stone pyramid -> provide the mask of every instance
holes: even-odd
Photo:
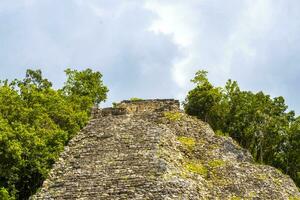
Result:
[[[93,118],[85,128],[72,139],[53,168],[48,178],[43,184],[42,189],[31,199],[81,199],[92,200],[135,199],[146,200],[179,199],[183,200],[210,199],[294,199],[300,198],[300,193],[291,179],[274,168],[269,166],[255,164],[250,154],[233,141],[230,137],[217,136],[207,124],[194,117],[187,116],[180,110],[178,100],[167,99],[159,100],[123,101],[114,108],[94,109]]]

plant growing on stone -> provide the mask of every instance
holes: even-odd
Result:
[[[183,117],[181,113],[179,112],[164,112],[164,117],[168,119],[169,120],[173,121],[177,121],[181,119]]]
[[[133,97],[128,100],[133,101],[139,101],[143,100],[143,99],[135,97]]]

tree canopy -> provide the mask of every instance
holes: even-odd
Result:
[[[237,82],[229,79],[224,87],[215,87],[208,80],[206,71],[200,70],[191,81],[197,85],[190,91],[189,91],[184,103],[185,110],[188,114],[196,116],[204,121],[209,123],[214,130],[219,134],[224,135],[228,135],[235,139],[241,146],[249,150],[257,162],[271,165],[290,175],[299,187],[300,185],[300,117],[296,118],[294,111],[287,111],[288,108],[283,97],[279,97],[271,98],[271,96],[261,92],[254,93],[250,91],[242,91],[239,87]]]
[[[62,89],[57,90],[52,87],[52,83],[43,77],[41,70],[27,70],[25,78],[20,80],[14,80],[10,82],[7,80],[1,81],[0,88],[0,191],[0,199],[28,199],[41,185],[59,154],[68,142],[89,120],[90,110],[93,104],[97,104],[105,100],[108,89],[103,84],[101,80],[102,76],[100,72],[94,72],[90,69],[81,71],[66,69],[67,80]]]
[[[82,97],[86,98],[90,98],[91,100],[94,104],[98,104],[106,99],[107,97],[106,95],[108,91],[107,87],[103,85],[102,78],[102,74],[99,72],[94,72],[90,69],[87,69],[82,71],[72,70],[68,68],[68,69],[64,70],[67,75],[67,80],[63,88],[63,91],[65,95],[75,98]]]

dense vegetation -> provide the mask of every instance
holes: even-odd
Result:
[[[299,187],[300,185],[300,117],[296,117],[293,111],[288,112],[285,102],[283,97],[278,97],[272,98],[262,92],[255,93],[248,91],[242,91],[239,87],[236,81],[228,80],[225,87],[216,87],[211,84],[207,78],[207,71],[198,71],[192,82],[196,84],[195,88],[189,92],[184,103],[185,110],[188,114],[193,115],[209,123],[218,134],[231,136],[243,147],[249,150],[257,162],[271,165],[290,175]]]
[[[88,69],[81,71],[66,69],[67,80],[61,89],[54,89],[51,82],[43,77],[41,70],[28,70],[24,79],[11,81],[5,80],[0,82],[0,200],[26,199],[35,193],[47,176],[55,160],[68,142],[87,122],[89,118],[91,107],[105,100],[108,89],[103,85],[101,73]],[[283,96],[272,98],[262,92],[255,93],[241,90],[236,82],[229,80],[223,88],[214,86],[207,80],[207,71],[198,71],[193,81],[197,86],[189,92],[184,103],[185,110],[188,114],[196,116],[210,124],[216,133],[233,137],[242,146],[250,151],[257,162],[271,165],[276,167],[292,177],[298,186],[300,186],[300,117],[296,117],[293,111],[288,112]],[[140,100],[138,97],[131,100]]]
[[[108,89],[102,84],[102,75],[98,72],[94,72],[90,69],[81,71],[66,69],[67,80],[62,89],[57,90],[52,87],[52,83],[43,77],[41,70],[27,70],[25,79],[19,80],[14,80],[10,82],[7,80],[0,82],[0,185],[0,200],[19,199],[26,199],[36,191],[46,177],[53,163],[70,139],[77,132],[86,124],[89,118],[90,110],[93,105],[105,100]]]

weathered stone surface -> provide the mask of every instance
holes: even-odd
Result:
[[[114,108],[101,109],[93,111],[94,118],[89,123],[77,136],[72,139],[51,172],[49,178],[45,181],[41,190],[31,199],[139,199],[143,200],[150,199],[158,200],[163,199],[279,199],[287,199],[300,198],[299,192],[291,179],[274,168],[269,166],[254,164],[250,154],[235,143],[231,138],[216,136],[210,127],[205,123],[193,117],[188,116],[180,112],[178,100],[163,100],[123,101]]]

